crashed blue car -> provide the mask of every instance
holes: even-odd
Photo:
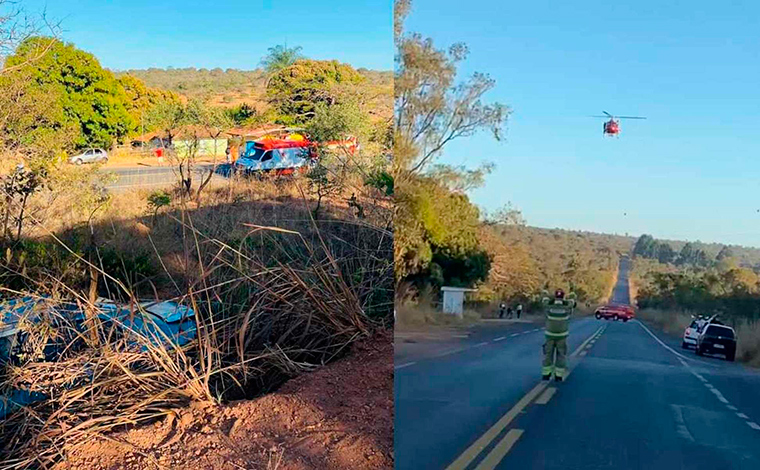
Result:
[[[173,301],[150,301],[140,302],[131,308],[129,304],[118,304],[106,299],[99,299],[95,304],[97,315],[107,329],[115,328],[130,343],[144,350],[148,348],[148,342],[170,348],[183,346],[196,339],[197,329],[195,313],[192,309]],[[17,359],[24,349],[25,342],[31,338],[28,330],[46,323],[53,327],[62,322],[81,330],[87,316],[80,306],[72,302],[56,302],[44,296],[38,297],[26,296],[0,302],[0,368]],[[17,406],[31,403],[45,399],[45,395],[15,389],[0,394],[0,419]],[[54,362],[57,356],[67,345],[50,341],[44,346],[43,357],[35,358]]]

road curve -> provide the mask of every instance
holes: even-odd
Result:
[[[533,325],[507,322],[474,330],[469,336],[455,341],[407,345],[397,338],[395,390],[396,405],[395,456],[397,469],[643,469],[760,469],[760,372],[715,358],[698,358],[691,352],[681,350],[679,339],[664,335],[636,320],[626,323],[582,318],[571,321],[569,343],[571,372],[565,383],[540,382],[540,364],[543,333]],[[615,301],[628,301],[627,262],[624,258],[613,295]]]

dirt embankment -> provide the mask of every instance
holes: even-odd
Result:
[[[275,393],[254,400],[237,402],[221,407],[196,405],[178,412],[155,424],[105,436],[77,446],[73,449],[67,462],[57,466],[56,470],[83,469],[156,469],[171,468],[194,469],[272,469],[287,470],[328,469],[363,470],[393,468],[393,349],[391,333],[384,333],[373,338],[354,345],[351,354],[331,365],[289,381]]]

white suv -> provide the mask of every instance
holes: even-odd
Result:
[[[703,319],[696,319],[698,320],[693,320],[691,324],[686,328],[683,335],[682,346],[683,349],[687,349],[690,347],[696,348],[700,328],[707,322]]]

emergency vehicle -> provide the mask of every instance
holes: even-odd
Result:
[[[317,162],[317,154],[314,145],[306,139],[301,140],[283,139],[263,139],[258,141],[248,142],[244,151],[234,164],[235,171],[244,174],[265,174],[290,175],[296,172],[305,172]]]
[[[595,317],[598,319],[603,319],[607,320],[611,319],[615,321],[621,320],[625,322],[634,318],[634,310],[630,305],[611,304],[598,307],[595,312]]]
[[[264,174],[291,175],[297,172],[304,173],[319,160],[319,146],[303,133],[292,132],[279,137],[277,133],[272,132],[258,139],[246,141],[244,149],[234,165],[234,171],[245,174]],[[322,147],[329,151],[336,151],[342,149],[353,155],[359,148],[358,140],[350,135],[346,139],[326,142]]]

